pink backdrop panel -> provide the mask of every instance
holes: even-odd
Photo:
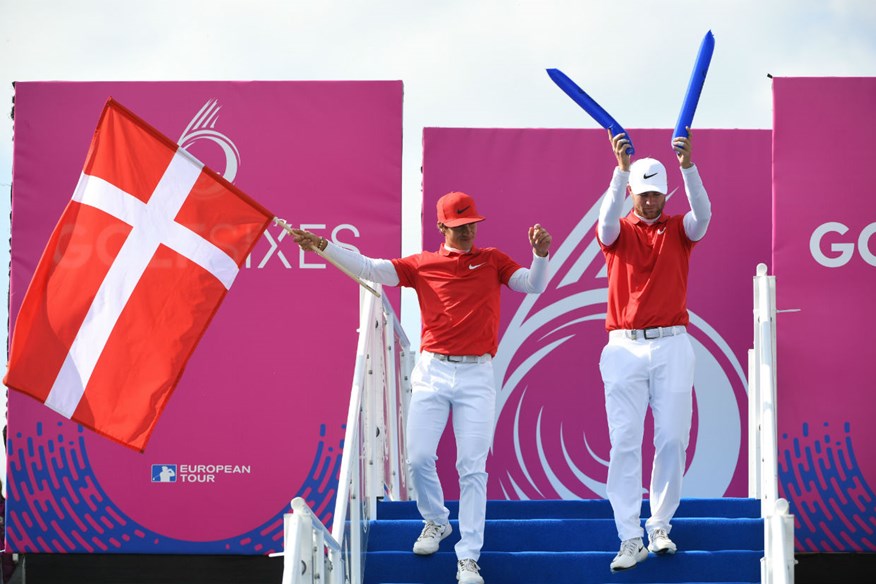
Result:
[[[68,422],[36,401],[12,391],[9,403],[9,515],[7,541],[13,550],[27,552],[265,553],[282,548],[282,516],[293,496],[304,496],[325,522],[331,518],[354,362],[359,293],[355,282],[311,254],[305,257],[279,227],[271,226],[257,245],[191,359],[143,455],[138,454]],[[178,82],[76,83],[42,82],[16,84],[12,229],[11,324],[50,232],[72,194],[103,104],[111,95],[293,226],[302,226],[331,239],[387,258],[400,253],[402,82]]]
[[[488,464],[488,497],[514,499],[604,498],[609,444],[598,358],[607,339],[604,326],[606,295],[605,261],[594,239],[599,200],[607,187],[615,162],[604,130],[533,129],[464,129],[426,128],[424,138],[424,247],[433,250],[442,242],[435,226],[435,201],[446,192],[459,189],[473,195],[487,220],[479,226],[478,245],[501,248],[527,267],[531,258],[526,228],[539,221],[553,234],[549,289],[537,297],[503,290],[500,349],[495,361],[499,408],[494,444]],[[747,489],[746,356],[752,342],[752,279],[757,263],[770,259],[770,132],[758,130],[699,130],[694,132],[694,159],[700,169],[713,206],[713,219],[706,237],[693,252],[689,288],[690,329],[698,360],[695,384],[695,416],[685,482],[685,496],[745,496]],[[639,154],[659,158],[670,170],[670,190],[678,189],[665,208],[670,215],[688,211],[676,158],[669,145],[672,130],[630,130]],[[439,466],[448,498],[458,496],[454,448],[448,428],[440,450]],[[653,455],[649,428],[643,450],[646,461]],[[646,464],[642,486],[649,483],[650,465]]]
[[[871,170],[876,151],[870,137],[876,134],[876,78],[775,78],[774,83],[774,272],[776,276],[778,309],[799,309],[779,315],[777,327],[778,347],[777,360],[780,467],[783,495],[791,501],[796,520],[796,544],[799,551],[876,551],[876,536],[872,533],[876,522],[876,426],[873,422],[873,397],[876,386],[871,368],[876,359],[876,341],[869,337],[876,326],[876,313],[870,308],[876,286],[876,215],[867,199],[873,190]]]

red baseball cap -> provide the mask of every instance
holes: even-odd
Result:
[[[437,212],[438,222],[450,227],[456,227],[467,224],[483,221],[485,218],[479,215],[476,209],[475,203],[473,198],[467,194],[460,192],[450,192],[439,199],[437,203]]]

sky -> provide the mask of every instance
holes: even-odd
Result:
[[[707,30],[715,35],[715,50],[693,128],[771,128],[772,120],[771,76],[876,76],[876,1],[865,0],[191,0],[0,0],[0,193],[0,265],[7,266],[12,150],[12,81],[315,80],[403,80],[404,86],[402,193],[402,255],[420,251],[422,128],[427,127],[598,128],[597,124],[548,80],[545,68],[561,68],[628,128],[673,128],[700,43]],[[419,321],[413,293],[402,293],[402,323],[414,343],[418,340]],[[8,269],[1,269],[0,288],[8,291]],[[6,322],[6,303],[2,303],[0,320]]]

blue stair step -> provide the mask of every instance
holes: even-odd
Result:
[[[613,518],[609,501],[602,499],[592,500],[554,500],[522,501],[492,500],[487,502],[487,520],[536,517],[543,518]],[[708,499],[683,499],[674,517],[739,517],[760,518],[761,504],[759,500],[747,498],[712,498]],[[390,501],[379,501],[377,508],[377,516],[379,520],[390,519],[419,518],[415,502],[411,501],[398,502]],[[458,515],[458,501],[447,501],[446,506],[454,518]],[[642,517],[650,517],[650,506],[647,498],[642,504]]]
[[[763,524],[758,500],[739,498],[683,499],[673,520],[671,536],[679,548],[678,554],[662,556],[650,555],[648,559],[631,570],[611,574],[609,566],[619,546],[610,505],[606,500],[548,501],[488,501],[484,548],[478,562],[487,584],[569,584],[610,583],[687,584],[710,583],[737,584],[758,582],[760,578],[760,561],[763,556]],[[370,527],[365,565],[365,584],[434,584],[455,582],[456,559],[453,547],[458,540],[458,501],[447,501],[454,533],[442,542],[437,554],[426,557],[414,555],[411,548],[423,525],[414,502],[378,502],[377,518]],[[642,508],[643,521],[651,514],[647,499]]]
[[[586,551],[609,551],[616,553],[619,546],[614,520],[609,519],[538,519],[488,520],[485,527],[485,547],[492,551],[552,551],[563,552]],[[736,518],[722,520],[714,518],[678,518],[673,520],[672,538],[679,548],[712,551],[731,549],[742,550],[763,550],[763,524],[760,519]],[[423,526],[422,520],[388,520],[373,522],[369,538],[369,551],[410,551]],[[453,533],[441,542],[440,551],[451,551],[459,538],[458,522],[452,519]]]
[[[483,552],[478,562],[486,584],[560,584],[647,583],[728,582],[727,575],[732,574],[732,582],[759,582],[762,552],[729,550],[720,552],[680,551],[674,555],[660,556],[650,555],[649,559],[630,570],[614,573],[608,568],[615,552]],[[408,552],[376,552],[367,554],[365,584],[385,584],[397,582],[415,582],[419,584],[448,584],[455,580],[456,558],[454,552],[440,552],[424,558]]]

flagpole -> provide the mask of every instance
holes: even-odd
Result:
[[[321,257],[354,280],[361,286],[378,298],[382,296],[375,290],[358,277],[334,260],[329,257],[321,250],[316,247],[311,247],[311,250],[315,252]],[[288,233],[293,236],[295,235],[291,227],[284,221],[278,217],[274,216],[274,223],[283,228]]]

